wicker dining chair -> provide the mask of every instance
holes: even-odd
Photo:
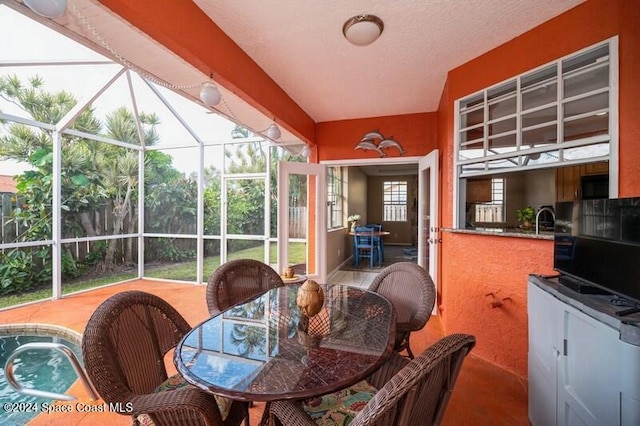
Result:
[[[394,349],[399,352],[406,350],[409,358],[413,359],[413,354],[410,347],[410,333],[422,329],[428,321],[434,308],[436,296],[436,289],[432,279],[424,268],[413,262],[399,262],[390,265],[377,274],[370,286],[370,290],[374,291],[388,298],[396,309],[396,340]]]
[[[250,297],[270,289],[280,287],[285,285],[280,275],[268,265],[257,260],[249,259],[237,259],[226,262],[215,270],[208,281],[206,295],[207,306],[211,315],[215,315]]]
[[[449,400],[464,359],[475,345],[475,337],[467,334],[452,334],[441,339],[411,361],[394,352],[387,362],[366,381],[345,390],[300,402],[288,401],[278,401],[270,403],[268,418],[270,424],[291,426],[304,425],[313,426],[319,424],[347,424],[351,426],[416,426],[437,425],[441,423]]]
[[[169,304],[157,296],[139,291],[126,291],[114,295],[101,304],[89,319],[82,338],[82,353],[87,374],[104,402],[121,408],[121,414],[132,416],[134,425],[240,425],[245,418],[248,425],[248,404],[209,394],[187,383],[178,375],[168,377],[164,362],[165,355],[177,345],[181,339],[191,328],[184,318]]]

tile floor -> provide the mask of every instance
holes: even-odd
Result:
[[[447,410],[443,424],[448,425],[528,425],[527,412],[527,382],[477,357],[472,353],[465,361]],[[81,333],[89,316],[100,303],[116,292],[133,289],[151,292],[165,299],[179,310],[192,325],[207,318],[205,298],[205,286],[201,285],[168,283],[148,280],[139,280],[65,297],[57,301],[47,301],[0,312],[0,324],[19,323],[44,323],[61,325]],[[102,424],[113,426],[132,424],[129,417],[111,413],[82,413],[75,412],[62,414],[41,414],[28,425],[73,425],[92,426]],[[433,317],[422,331],[412,334],[412,347],[415,353],[419,353],[443,336],[439,317]],[[331,282],[364,286],[368,286],[376,273],[341,271],[329,278]],[[100,403],[90,401],[81,385],[77,383],[68,391],[90,406]],[[250,409],[251,425],[257,424],[265,404],[257,403]]]

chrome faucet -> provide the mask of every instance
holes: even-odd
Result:
[[[555,215],[554,210],[548,207],[541,207],[536,214],[535,221],[535,231],[536,235],[539,234],[539,218],[540,214],[544,211],[546,211],[550,212],[555,223]]]

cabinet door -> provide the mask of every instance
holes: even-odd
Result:
[[[619,374],[621,401],[621,426],[636,426],[640,425],[640,346],[630,344],[620,341],[620,363]]]
[[[467,194],[466,201],[469,203],[483,203],[492,201],[492,196],[491,179],[483,179],[473,180],[469,179],[467,183],[467,189],[466,187]]]
[[[556,169],[556,195],[557,201],[573,201],[581,198],[580,190],[581,176],[582,172],[580,166],[570,166]]]
[[[609,174],[609,163],[605,161],[605,162],[590,163],[581,166],[582,168],[582,175],[586,175]]]
[[[558,425],[591,425],[595,426],[620,424],[620,388],[618,371],[620,367],[619,344],[619,332],[569,306],[565,306],[563,315],[564,343],[559,365],[558,412]]]
[[[557,420],[557,366],[560,353],[558,346],[562,307],[561,303],[555,298],[532,283],[528,283],[528,313],[529,335],[528,370],[528,398],[529,420],[533,426],[540,426],[555,425]]]

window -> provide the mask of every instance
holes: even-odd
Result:
[[[341,168],[337,166],[327,168],[327,224],[329,229],[341,227],[343,226],[343,207],[344,203],[343,190],[343,172]]]
[[[609,161],[616,140],[617,94],[617,39],[614,38],[543,66],[532,71],[456,101],[455,164],[457,179],[457,191],[460,197],[457,223],[461,228],[472,217],[479,222],[507,221],[511,215],[504,209],[510,204],[503,186],[499,211],[495,209],[497,198],[479,201],[468,198],[476,193],[466,186],[481,177],[486,183],[491,179],[492,195],[498,196],[495,176],[531,170],[552,169],[566,166]],[[556,198],[549,190],[546,194],[535,194],[512,201],[526,205],[530,203],[554,204]]]
[[[504,209],[503,203],[504,189],[504,179],[500,178],[493,178],[490,182],[490,201],[479,203],[475,205],[475,213],[474,222],[483,222],[487,223],[504,222],[504,217],[503,213]]]
[[[385,181],[383,184],[383,221],[390,222],[407,222],[407,181]]]

